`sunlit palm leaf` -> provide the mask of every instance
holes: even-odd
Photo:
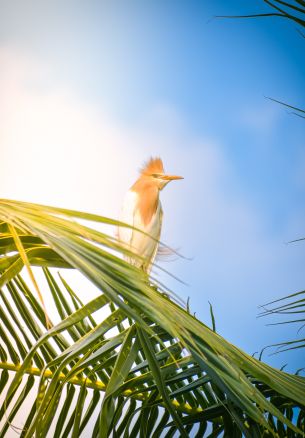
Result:
[[[125,436],[136,436],[137,430],[146,434],[147,417],[155,429],[150,429],[149,434],[157,434],[162,428],[169,427],[168,433],[178,429],[187,435],[198,423],[202,432],[209,421],[215,436],[226,430],[234,430],[238,434],[264,430],[277,431],[277,424],[285,424],[297,433],[297,429],[286,414],[286,407],[302,410],[305,403],[305,380],[301,377],[281,372],[247,355],[226,341],[148,283],[146,275],[120,258],[114,253],[124,251],[112,236],[77,222],[79,220],[116,226],[116,222],[99,216],[25,203],[2,200],[0,204],[0,218],[4,240],[0,260],[4,264],[0,283],[7,288],[1,292],[5,309],[14,331],[4,327],[4,344],[2,348],[0,368],[13,371],[15,375],[11,383],[5,383],[6,375],[4,370],[3,385],[8,389],[3,409],[12,414],[9,402],[21,388],[26,388],[26,375],[40,375],[37,403],[33,405],[23,430],[23,436],[45,436],[54,418],[57,423],[54,437],[66,436],[70,430],[76,436],[95,417],[92,436],[103,436],[106,413],[112,413],[107,423],[108,433],[114,430]],[[43,327],[46,323],[43,310],[30,289],[18,274],[24,263],[24,257],[18,257],[16,242],[7,224],[15,228],[27,255],[37,249],[44,251],[34,261],[36,265],[46,266],[73,267],[86,276],[100,291],[100,295],[85,305],[81,304],[65,281],[61,288],[48,269],[43,269],[61,321],[43,334]],[[107,308],[106,316],[97,322],[92,319],[92,313]],[[130,365],[124,361],[125,349],[134,351]],[[102,406],[97,401],[98,391],[107,391]],[[58,408],[60,399],[64,404],[62,409],[66,413],[58,417]],[[85,409],[84,402],[90,390],[89,406]],[[25,344],[17,341],[20,336],[28,338]],[[122,422],[114,422],[124,411]],[[10,301],[14,301],[14,310],[9,311]],[[303,428],[304,422],[301,417],[299,430]],[[12,418],[8,418],[7,424],[14,423]],[[270,413],[267,420],[264,412]],[[274,416],[278,419],[274,426]]]

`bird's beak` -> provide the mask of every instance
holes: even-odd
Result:
[[[167,181],[175,180],[184,179],[182,176],[172,175],[162,175],[162,179],[166,180]]]

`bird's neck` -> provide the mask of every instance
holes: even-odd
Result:
[[[137,193],[138,197],[138,201],[137,205],[143,224],[146,225],[150,222],[157,209],[159,201],[159,190],[156,184],[145,178],[139,178],[131,188],[131,190]]]

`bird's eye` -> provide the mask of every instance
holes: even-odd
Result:
[[[152,177],[157,178],[159,177],[159,174],[152,174]]]

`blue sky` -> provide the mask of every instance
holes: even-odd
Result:
[[[305,177],[304,121],[263,96],[268,96],[305,108],[305,80],[304,41],[297,32],[294,24],[278,19],[233,20],[212,18],[216,15],[253,13],[267,10],[262,1],[86,1],[12,1],[0,1],[0,88],[3,96],[0,111],[3,122],[0,131],[2,157],[0,181],[1,196],[88,210],[116,217],[124,194],[132,183],[142,162],[151,155],[160,154],[168,171],[186,176],[183,182],[172,183],[162,194],[164,217],[163,240],[191,259],[161,265],[190,285],[185,287],[162,274],[160,278],[183,297],[190,296],[191,307],[203,321],[209,321],[208,300],[213,304],[218,330],[225,337],[251,354],[267,344],[298,336],[294,327],[265,327],[266,320],[256,320],[257,306],[278,297],[304,289],[305,282],[304,265],[305,245],[284,243],[305,235],[304,221],[305,217],[304,199]],[[277,366],[287,362],[291,371],[304,364],[299,351],[285,355],[264,358]],[[10,177],[13,166],[16,174],[13,185]],[[50,170],[56,165],[56,175]]]

